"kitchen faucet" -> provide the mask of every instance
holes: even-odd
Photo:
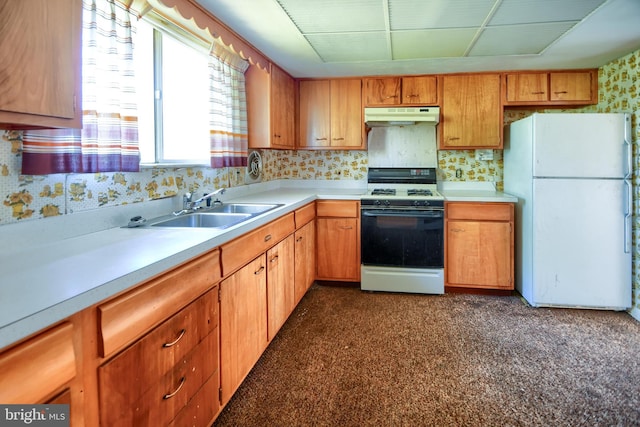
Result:
[[[221,195],[225,193],[226,189],[223,187],[205,195],[201,197],[194,201],[191,200],[194,193],[189,192],[185,193],[183,197],[183,209],[180,211],[174,212],[174,215],[179,215],[193,212],[198,209],[201,202],[214,196]],[[216,197],[214,204],[222,204],[222,202]]]

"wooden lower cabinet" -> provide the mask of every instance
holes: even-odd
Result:
[[[295,290],[294,294],[295,304],[299,302],[315,281],[316,271],[316,221],[312,220],[297,230],[294,235],[295,245]]]
[[[360,234],[359,201],[349,200],[319,200],[317,204],[317,279],[332,281],[360,281]]]
[[[159,426],[168,424],[189,405],[191,400],[212,377],[217,383],[219,358],[218,307],[218,288],[215,287],[102,366],[98,369],[101,426]],[[217,399],[209,404],[218,407]]]
[[[268,344],[267,325],[267,256],[263,254],[246,265],[221,282],[220,289],[220,323],[221,345],[220,349],[221,373],[221,405],[225,405],[257,361]]]
[[[454,287],[510,290],[514,290],[514,204],[508,203],[445,202],[445,217],[445,287]]]
[[[267,278],[268,338],[269,342],[274,338],[276,334],[285,322],[295,307],[296,303],[295,299],[294,250],[294,236],[290,235],[275,246],[267,251]]]

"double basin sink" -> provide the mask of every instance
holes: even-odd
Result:
[[[227,228],[263,214],[276,208],[282,206],[282,204],[245,203],[228,203],[204,209],[189,213],[184,213],[177,216],[155,218],[146,224],[153,227],[205,228],[217,228],[222,229]]]

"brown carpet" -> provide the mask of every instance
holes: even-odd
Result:
[[[518,297],[449,294],[437,296],[361,292],[358,288],[331,287],[313,285],[217,420],[215,426],[625,426],[640,425],[640,323],[626,313],[586,310],[530,308]]]

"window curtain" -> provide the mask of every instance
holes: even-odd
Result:
[[[135,89],[132,34],[135,30],[129,13],[112,0],[83,0],[82,89],[83,129],[65,129],[25,131],[23,137],[22,174],[37,175],[60,173],[86,173],[124,171],[139,171],[140,158],[138,145],[137,108]]]
[[[248,134],[246,100],[245,78],[244,73],[248,67],[249,63],[219,43],[214,43],[210,53],[209,65],[210,87],[210,127],[211,167],[215,168],[228,167],[241,167],[247,165],[248,145]]]

